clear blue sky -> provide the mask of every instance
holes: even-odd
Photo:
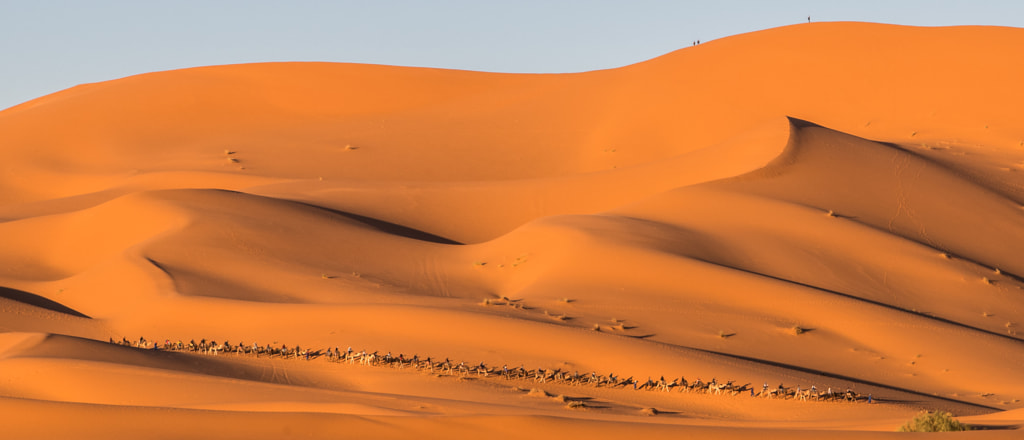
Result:
[[[817,0],[621,0],[419,0],[294,1],[138,0],[0,0],[0,110],[81,83],[101,81],[147,72],[205,65],[271,61],[325,61],[386,64],[506,72],[570,72],[616,67],[648,59],[690,45],[693,40],[706,41],[730,35],[806,21],[808,14],[815,21],[867,21],[928,26],[971,24],[1024,27],[1024,0]]]

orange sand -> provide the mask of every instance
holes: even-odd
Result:
[[[68,89],[0,112],[0,354],[0,413],[11,438],[261,438],[370,436],[376,438],[758,438],[883,438],[922,409],[945,409],[980,427],[1018,429],[1024,422],[1024,129],[1021,119],[1024,29],[987,27],[918,28],[860,23],[816,23],[767,30],[714,41],[631,66],[576,74],[520,75],[365,65],[294,63],[218,66],[148,74]],[[645,378],[659,376],[844,390],[873,395],[874,405],[638,391],[449,376],[326,362],[144,351],[105,343],[123,337],[152,340],[207,339],[354,349]],[[533,387],[591,402],[585,410],[524,392]],[[1019,431],[1001,429],[965,434],[965,438],[1015,438]]]

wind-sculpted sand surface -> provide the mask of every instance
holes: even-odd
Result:
[[[0,112],[0,399],[6,434],[16,438],[342,438],[578,438],[885,438],[921,410],[946,410],[981,430],[960,435],[972,438],[1015,438],[1024,424],[1024,131],[1021,118],[1024,29],[987,27],[918,28],[856,23],[823,23],[778,28],[705,43],[635,65],[586,73],[529,75],[327,63],[279,63],[207,67],[149,74],[75,87]]]

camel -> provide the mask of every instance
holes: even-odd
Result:
[[[215,345],[217,344],[213,341],[207,348],[205,353],[211,355],[216,355],[221,352],[226,348],[223,344]]]
[[[432,372],[433,368],[437,368],[441,374],[451,374],[453,371],[453,367],[449,359],[447,358],[442,362],[438,362],[433,364]]]
[[[664,392],[668,392],[671,388],[671,387],[675,386],[675,382],[669,382],[662,376],[659,380],[656,385],[656,389]]]
[[[400,353],[397,358],[396,361],[398,365],[398,369],[404,369],[407,363],[411,364],[411,360],[407,360],[404,356],[404,354]]]
[[[505,366],[503,366],[503,371],[505,375],[507,380],[511,380],[513,378],[524,379],[526,376],[526,372],[522,366],[516,367],[509,369]]]
[[[685,376],[681,376],[673,381],[676,385],[674,386],[678,387],[680,392],[684,392],[688,391],[689,384],[687,380],[686,381]]]
[[[478,376],[486,377],[490,377],[489,376],[491,372],[482,361],[475,369]]]
[[[843,397],[845,401],[850,401],[855,402],[859,399],[859,395],[848,388],[845,393]]]
[[[638,390],[643,390],[645,389],[652,388],[655,384],[653,380],[649,377],[646,382],[641,385],[640,384]]]
[[[744,392],[749,391],[751,396],[753,396],[753,389],[750,383],[739,386],[732,385],[730,388],[732,395],[738,395]],[[731,384],[733,381],[728,382]]]
[[[367,354],[364,349],[360,357],[360,365],[366,365],[370,366],[375,365],[377,356],[377,351],[373,352],[375,353]]]
[[[813,384],[809,391],[809,397],[814,400],[817,401],[820,399],[821,395],[817,390],[816,386],[814,385]]]
[[[529,371],[526,369],[522,365],[518,367],[514,370],[516,377],[520,379],[527,379],[529,375]]]
[[[836,392],[830,387],[825,391],[817,393],[812,393],[812,397],[816,400],[830,401],[834,401],[839,400],[841,396],[845,397],[845,394]],[[812,386],[812,390],[816,389]]]
[[[714,378],[713,381],[708,384],[707,391],[708,394],[720,395],[723,389],[725,389],[732,384],[730,383],[732,382],[724,384],[718,383]]]
[[[796,398],[797,398],[802,401],[806,401],[811,400],[811,399],[816,397],[809,388],[806,390],[798,391]]]
[[[733,385],[733,381],[729,381],[724,384],[720,383],[714,384],[714,395],[720,395],[723,391],[730,392],[735,392]]]
[[[776,389],[771,392],[774,393],[768,397],[780,397],[780,395],[782,399],[786,399],[788,395],[787,389],[781,384],[779,384],[779,385]]]
[[[632,376],[628,377],[629,378],[619,380],[612,385],[613,388],[618,386],[627,387],[632,384],[634,380]]]

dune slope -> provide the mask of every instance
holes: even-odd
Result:
[[[1023,97],[1022,29],[983,27],[919,28],[859,23],[816,23],[767,30],[714,41],[631,66],[577,74],[521,75],[330,63],[276,63],[209,67],[147,74],[68,89],[0,112],[0,373],[0,407],[17,418],[12,429],[20,437],[67,435],[64,427],[40,427],[40,414],[56,414],[87,439],[139,431],[170,415],[181,423],[163,428],[168,436],[194,436],[178,426],[203,426],[210,437],[278,438],[284,432],[335,437],[340,432],[386,438],[419,433],[462,437],[482,431],[503,435],[513,426],[549,439],[583,431],[598,438],[634,435],[734,438],[808,437],[869,438],[895,429],[921,409],[944,409],[991,430],[967,435],[1013,438],[1024,406],[1024,258],[1024,124],[1013,116]],[[645,379],[733,382],[742,393],[662,392],[374,366],[327,361],[328,347],[468,363]],[[162,344],[205,340],[314,349],[312,359],[165,350]],[[781,382],[786,388],[858,393],[857,403],[750,397]],[[107,343],[141,338],[160,344],[135,348]]]

